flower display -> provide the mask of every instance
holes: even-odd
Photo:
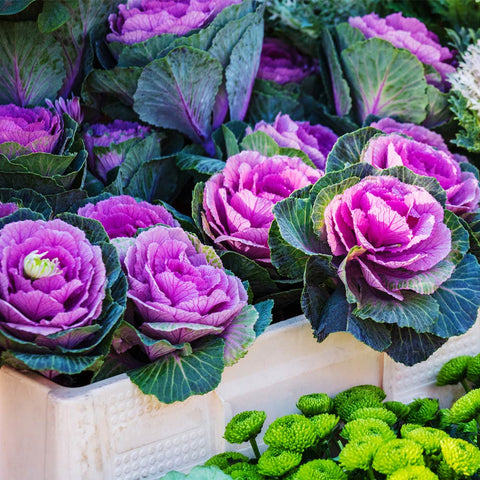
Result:
[[[197,251],[190,238],[182,229],[158,226],[142,233],[138,236],[134,245],[128,250],[125,262],[129,284],[128,296],[135,304],[142,318],[140,330],[153,338],[165,339],[175,344],[192,341],[197,338],[212,333],[219,335],[227,328],[247,303],[247,294],[239,279],[228,274],[217,265],[210,264],[204,252]]]
[[[13,142],[18,146],[13,150],[25,153],[42,152],[53,153],[62,132],[62,122],[58,115],[43,107],[25,108],[10,104],[8,105],[0,105],[0,144]]]
[[[348,21],[350,25],[357,28],[364,34],[367,39],[374,37],[381,38],[388,41],[398,48],[405,48],[415,55],[420,61],[432,67],[436,70],[436,75],[426,74],[427,82],[438,85],[446,81],[449,74],[456,70],[450,63],[453,58],[452,52],[446,47],[442,47],[439,42],[438,38],[433,32],[429,31],[421,21],[415,18],[409,17],[404,17],[400,12],[389,15],[385,18],[381,18],[375,13],[371,13],[362,17],[350,17]],[[440,75],[440,82],[435,78]]]
[[[449,152],[442,151],[420,142],[415,141],[396,134],[389,134],[371,139],[362,154],[361,160],[381,169],[403,165],[420,175],[430,176],[436,178],[447,193],[447,208],[459,215],[467,214],[477,210],[480,198],[480,189],[477,178],[471,171],[462,171],[459,163]]]
[[[273,81],[280,84],[291,83],[299,83],[308,76],[315,72],[316,68],[312,60],[302,54],[294,47],[286,43],[280,39],[272,38],[265,38],[263,43],[259,69],[256,77],[265,80]]]
[[[146,228],[160,223],[178,228],[179,224],[163,206],[150,204],[149,202],[143,201],[137,202],[133,197],[126,195],[119,195],[102,200],[95,204],[89,203],[78,209],[77,213],[82,216],[92,218],[99,221],[105,229],[110,239],[121,237],[133,237],[139,228]]]
[[[125,156],[129,148],[136,142],[144,138],[150,133],[150,128],[136,123],[117,120],[109,124],[91,124],[84,134],[84,139],[87,150],[89,154],[88,162],[90,170],[96,174],[105,182],[107,181],[107,175],[109,171],[118,166],[125,160]]]
[[[320,172],[305,164],[300,158],[278,155],[268,157],[252,151],[245,151],[229,158],[223,171],[213,176],[206,182],[203,200],[203,226],[206,233],[217,243],[259,262],[270,263],[270,253],[268,245],[268,231],[273,220],[272,208],[276,202],[290,195],[293,191],[314,183],[320,176]]]
[[[179,35],[183,35],[195,29],[205,27],[221,10],[230,5],[240,3],[242,0],[222,0],[218,1],[184,0],[171,1],[167,0],[129,0],[124,4],[119,4],[118,13],[114,13],[109,16],[109,21],[111,32],[107,36],[108,42],[118,42],[129,44],[141,42],[158,35],[169,33]]]
[[[338,137],[332,130],[321,125],[311,125],[308,121],[301,122],[292,120],[288,115],[282,115],[278,113],[273,124],[269,124],[264,121],[260,121],[254,126],[253,131],[261,131],[272,137],[280,147],[285,147],[297,149],[302,151],[309,157],[319,170],[324,171],[327,157]],[[247,134],[252,130],[247,129]]]
[[[0,256],[3,267],[1,274],[3,286],[0,301],[0,328],[20,339],[33,341],[37,335],[45,336],[74,328],[90,325],[100,314],[105,296],[106,278],[106,271],[100,247],[91,244],[80,229],[57,219],[49,222],[29,220],[7,224],[0,231]],[[43,343],[73,347],[83,337],[64,337],[44,339]]]

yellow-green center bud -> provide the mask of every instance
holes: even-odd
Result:
[[[41,278],[50,277],[61,273],[61,269],[59,267],[59,260],[56,258],[52,260],[43,258],[48,252],[44,252],[39,255],[38,250],[34,250],[25,257],[24,262],[24,274],[28,277],[32,279],[37,279]]]

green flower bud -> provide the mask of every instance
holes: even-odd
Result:
[[[441,386],[450,385],[454,385],[460,382],[466,378],[467,372],[468,363],[474,357],[463,355],[453,358],[445,363],[441,368],[437,376],[437,385]]]
[[[460,398],[454,403],[450,409],[450,419],[452,423],[456,423],[467,422],[473,419],[476,419],[480,413],[480,389],[476,389],[470,391]]]
[[[473,357],[472,357],[467,366],[467,372],[466,376],[467,380],[468,380],[475,383],[479,383],[480,381],[480,354],[477,355]]]
[[[365,471],[369,470],[372,464],[375,453],[383,442],[382,438],[376,437],[368,437],[367,439],[354,442],[347,443],[340,453],[339,456],[339,461],[341,465],[345,470],[350,471],[360,469]]]
[[[304,395],[299,398],[296,407],[306,416],[311,416],[331,412],[334,403],[332,399],[325,393],[311,393],[313,394]]]
[[[364,440],[368,437],[378,437],[386,441],[396,439],[396,435],[384,421],[377,419],[371,418],[369,419],[360,419],[351,421],[346,424],[340,434],[344,438],[352,442]]]
[[[325,439],[334,429],[340,420],[339,417],[333,414],[324,413],[311,417],[310,420],[314,426],[316,432],[319,440]]]
[[[310,420],[303,416],[298,414],[292,414],[278,418],[270,424],[264,436],[264,442],[268,445],[272,447],[301,452],[315,444],[318,439],[314,425]]]
[[[382,407],[382,402],[386,395],[381,388],[371,385],[362,385],[353,387],[338,394],[334,399],[334,407],[335,411],[340,417],[345,422],[349,421],[353,412],[362,407]]]
[[[216,466],[224,471],[231,466],[240,463],[248,462],[249,458],[242,454],[238,452],[225,452],[213,456],[204,463],[204,466]]]
[[[52,260],[43,257],[48,254],[45,252],[39,254],[38,250],[34,250],[24,258],[24,272],[26,276],[32,279],[37,279],[54,276],[60,274],[62,270],[59,266],[59,261],[56,257]]]
[[[388,480],[438,480],[439,477],[429,469],[423,466],[407,466],[396,471],[388,477]]]
[[[296,480],[347,480],[347,476],[337,464],[332,460],[325,460],[322,459],[318,460],[314,460],[301,465],[295,477]]]
[[[374,457],[373,464],[373,468],[377,471],[384,474],[389,475],[401,468],[411,465],[424,465],[423,448],[417,443],[411,440],[405,439],[394,439],[380,446]]]
[[[441,440],[442,440],[448,437],[447,433],[441,430],[435,428],[429,427],[422,427],[406,432],[402,432],[403,437],[414,441],[421,445],[427,455],[431,455],[439,453],[441,448]]]
[[[410,408],[410,411],[407,417],[407,421],[410,423],[415,423],[419,424],[424,425],[428,422],[434,419],[438,411],[439,407],[439,402],[437,399],[425,398],[420,399],[416,399],[409,404]]]
[[[395,401],[388,401],[383,403],[384,407],[386,408],[394,413],[397,417],[400,420],[406,417],[410,411],[410,407],[401,402]]]
[[[302,454],[294,451],[285,450],[278,448],[270,447],[259,458],[257,467],[259,473],[268,476],[280,476],[285,474],[292,469],[300,464],[302,459]]]
[[[351,416],[351,420],[363,418],[376,418],[382,420],[390,426],[394,424],[398,420],[395,414],[389,410],[385,408],[375,407],[363,407],[353,412]]]
[[[456,438],[447,438],[441,441],[441,450],[446,463],[457,475],[472,476],[480,469],[480,450],[475,446],[463,440]]]
[[[260,433],[266,418],[266,413],[263,411],[244,411],[234,416],[226,426],[224,437],[229,443],[241,443],[246,442],[256,437]]]

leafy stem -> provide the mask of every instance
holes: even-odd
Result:
[[[251,438],[249,441],[254,453],[257,460],[259,459],[261,455],[259,450],[258,445],[255,438]]]

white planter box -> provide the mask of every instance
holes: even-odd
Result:
[[[73,389],[59,386],[36,374],[24,374],[5,367],[0,368],[0,479],[19,480],[156,480],[171,469],[185,471],[228,447],[222,437],[225,425],[234,414],[246,409],[266,410],[267,424],[278,416],[295,412],[295,402],[301,394],[316,392],[325,392],[333,395],[353,385],[368,383],[386,387],[390,399],[397,399],[417,385],[406,367],[397,365],[345,333],[333,334],[319,345],[313,337],[309,323],[301,316],[270,327],[259,337],[246,356],[235,365],[226,369],[219,387],[213,392],[170,405],[161,404],[155,397],[143,395],[124,374],[89,386]],[[449,357],[466,352],[462,342],[467,339],[470,346],[480,345],[480,327],[472,332],[446,343],[455,345]],[[415,392],[415,396],[424,396],[434,382],[435,370],[443,360],[422,368],[431,371],[426,381]],[[411,380],[412,387],[396,388],[394,378]],[[440,396],[447,392],[449,388],[440,390]]]

